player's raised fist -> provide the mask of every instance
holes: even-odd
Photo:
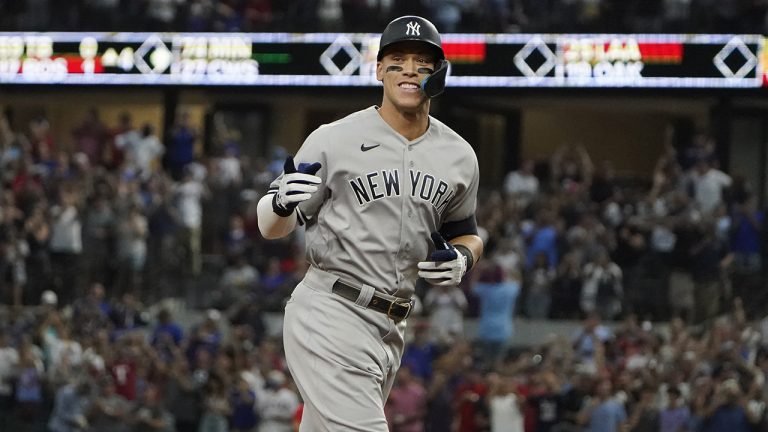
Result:
[[[280,179],[277,192],[274,194],[272,204],[273,210],[278,216],[286,217],[291,214],[299,203],[308,200],[322,182],[321,178],[315,175],[322,166],[318,161],[310,164],[306,163],[300,163],[297,170],[293,157],[289,155],[284,164],[284,174]]]
[[[467,259],[456,248],[443,238],[439,232],[433,232],[431,236],[435,249],[430,255],[427,261],[418,262],[419,271],[417,275],[433,285],[442,286],[455,286],[459,284],[467,269]]]

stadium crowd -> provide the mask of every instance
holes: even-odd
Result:
[[[766,33],[768,2],[761,0],[744,1],[736,0],[408,0],[98,0],[61,1],[44,0],[6,0],[0,4],[0,31],[28,30],[33,31],[187,31],[191,32],[318,31],[368,32],[381,28],[397,15],[416,14],[431,19],[442,32],[551,32],[684,33],[694,31],[698,33]]]
[[[477,218],[487,246],[485,258],[459,288],[419,288],[419,313],[412,320],[412,337],[387,408],[393,431],[756,431],[765,429],[768,350],[762,235],[765,218],[747,181],[719,170],[715,142],[701,132],[684,149],[667,146],[649,180],[635,184],[622,182],[609,162],[593,163],[584,145],[564,145],[545,161],[523,161],[498,187],[483,191]],[[9,106],[0,118],[0,270],[4,307],[0,316],[0,430],[103,431],[290,431],[301,405],[281,355],[280,339],[266,332],[264,312],[278,312],[305,269],[299,232],[288,240],[264,241],[257,232],[254,204],[281,167],[285,152],[277,148],[269,158],[252,160],[240,152],[236,134],[217,128],[209,154],[198,154],[200,136],[182,111],[164,144],[150,126],[135,126],[127,112],[116,125],[105,125],[95,108],[71,132],[71,141],[55,142],[48,119],[41,114],[22,127]],[[553,337],[525,350],[510,349],[515,314],[538,320],[561,318],[582,320],[571,338]],[[205,290],[205,314],[189,326],[180,326],[170,310],[153,306],[164,297],[180,297],[205,274],[215,279]],[[477,332],[471,335],[462,323],[466,317],[477,318]]]

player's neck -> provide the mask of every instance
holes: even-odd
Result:
[[[429,116],[428,105],[423,109],[413,112],[406,112],[399,110],[393,106],[385,103],[378,111],[384,121],[397,132],[409,141],[415,140],[421,136],[426,132],[429,125]]]

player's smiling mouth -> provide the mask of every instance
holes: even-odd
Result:
[[[406,91],[412,92],[420,90],[419,89],[419,85],[415,83],[408,82],[398,83],[398,87]]]

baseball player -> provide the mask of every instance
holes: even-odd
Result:
[[[258,205],[259,228],[266,239],[287,236],[298,225],[306,226],[306,254],[310,267],[286,304],[283,333],[287,363],[305,403],[300,431],[347,431],[384,432],[388,430],[383,408],[397,373],[404,347],[403,336],[416,282],[419,276],[434,285],[456,285],[482,254],[483,242],[477,235],[475,216],[479,171],[476,157],[470,145],[449,127],[429,115],[430,99],[443,91],[448,66],[437,30],[428,20],[413,15],[394,19],[382,32],[375,76],[383,83],[383,102],[316,129],[305,141],[295,157],[286,159],[283,174],[276,179]]]

